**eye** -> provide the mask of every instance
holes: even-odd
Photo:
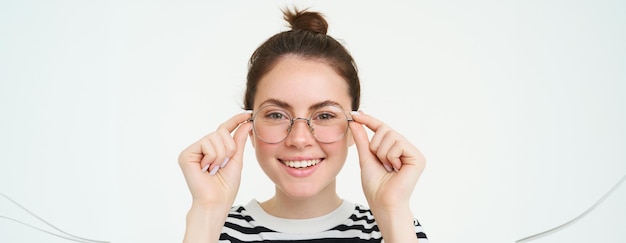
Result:
[[[270,119],[271,120],[278,120],[285,119],[286,116],[284,114],[277,112],[274,112],[266,114],[266,118]]]
[[[319,112],[321,113],[317,113],[313,118],[313,119],[318,120],[324,121],[325,120],[331,120],[336,118],[337,117],[334,113],[326,112]]]
[[[263,112],[263,119],[270,121],[277,121],[288,120],[290,119],[288,114],[286,111],[279,109],[267,109],[267,111]]]

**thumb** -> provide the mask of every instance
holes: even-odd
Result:
[[[235,153],[233,157],[234,159],[235,157],[238,162],[243,162],[243,152],[245,147],[249,132],[251,131],[252,127],[252,123],[250,122],[244,122],[238,127],[233,136],[234,142],[235,140],[236,149]]]
[[[367,160],[374,156],[371,152],[369,139],[367,133],[364,128],[360,123],[356,122],[350,122],[349,126],[358,152],[361,167],[363,167],[363,163]]]

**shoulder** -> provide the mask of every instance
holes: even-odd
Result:
[[[254,201],[247,205],[232,207],[225,223],[220,239],[224,242],[244,242],[270,240],[288,240],[292,242],[300,241],[313,242],[327,242],[331,239],[352,242],[353,240],[379,242],[383,239],[372,211],[366,206],[354,203],[346,202],[331,214],[318,218],[306,220],[290,220],[277,218],[264,214]],[[427,238],[416,218],[414,221],[417,238],[421,239],[420,243],[427,242]]]
[[[239,206],[235,206],[231,207],[230,212],[229,210],[228,218],[241,219],[241,220],[250,221],[252,220],[249,215],[248,216],[245,207],[241,205],[237,205]]]
[[[365,224],[373,226],[377,225],[376,224],[373,213],[371,211],[368,207],[360,204],[355,203],[353,211],[350,220],[352,220],[361,224]]]
[[[372,229],[372,231],[380,232],[379,231],[375,218],[370,208],[366,206],[358,204],[355,204],[353,216],[350,218],[356,224],[362,225],[364,229]],[[413,221],[414,228],[417,238],[423,240],[419,243],[427,242],[427,236],[424,231],[420,223],[416,217]]]
[[[241,205],[237,205],[239,206],[234,206],[230,209],[226,222],[226,226],[231,225],[236,225],[248,227],[254,227],[254,219],[249,213],[245,206]]]
[[[249,215],[249,213],[245,206],[233,206],[230,211],[224,224],[220,238],[220,242],[245,242],[258,241],[263,240],[261,236],[263,233],[272,232],[273,231],[265,227],[257,225],[257,223],[253,217]]]

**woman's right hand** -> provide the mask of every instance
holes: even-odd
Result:
[[[189,189],[192,195],[193,203],[192,207],[200,207],[206,209],[228,211],[233,204],[240,185],[242,166],[243,153],[247,137],[252,128],[252,123],[246,122],[250,117],[250,113],[243,113],[234,116],[222,124],[213,132],[207,135],[191,145],[179,154],[178,161],[183,173]]]

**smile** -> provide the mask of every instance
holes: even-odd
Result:
[[[299,161],[290,160],[280,161],[288,167],[295,168],[304,168],[316,165],[317,164],[323,160],[321,159],[314,159],[310,160],[297,160]]]

